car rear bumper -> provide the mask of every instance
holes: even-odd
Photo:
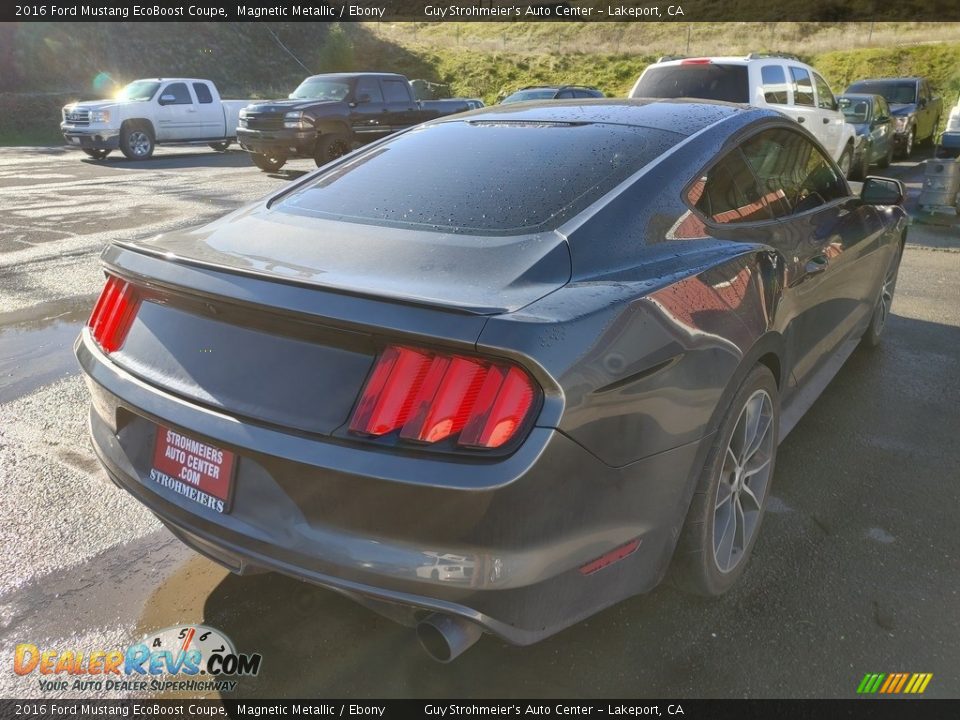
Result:
[[[61,123],[61,131],[65,140],[68,144],[86,149],[105,150],[114,150],[119,148],[119,132],[107,129],[92,129],[80,128]]]
[[[702,465],[708,440],[693,443],[617,468],[610,468],[566,436],[550,428],[535,427],[526,442],[508,458],[482,464],[412,456],[341,444],[241,421],[185,401],[141,381],[115,365],[98,350],[85,329],[75,348],[92,395],[90,426],[94,447],[112,481],[146,505],[185,543],[237,573],[270,569],[354,596],[461,616],[514,644],[531,644],[620,600],[655,587],[664,573],[689,502],[690,479]],[[219,514],[149,480],[156,425],[160,424],[239,455],[231,513]],[[587,573],[584,567],[625,546],[632,550],[617,561]]]
[[[237,128],[237,139],[242,149],[249,152],[271,156],[296,157],[313,157],[315,153],[316,139],[316,131],[299,131],[291,130],[263,131]]]

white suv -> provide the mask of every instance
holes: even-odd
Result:
[[[630,98],[699,98],[747,104],[774,109],[800,122],[829,152],[845,174],[850,173],[856,139],[855,129],[845,121],[836,99],[827,82],[810,66],[789,55],[755,53],[744,57],[664,58],[645,69],[630,92]]]

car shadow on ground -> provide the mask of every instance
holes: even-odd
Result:
[[[129,160],[119,153],[113,153],[104,160],[99,161],[85,156],[81,158],[81,162],[95,166],[107,168],[111,170],[150,170],[183,169],[195,167],[229,167],[233,168],[244,167],[254,167],[246,152],[235,150],[229,150],[222,153],[212,151],[206,152],[169,152],[159,153],[146,160]]]

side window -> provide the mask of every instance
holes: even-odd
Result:
[[[411,103],[411,97],[410,89],[405,82],[397,80],[386,80],[381,82],[381,86],[383,90],[384,99],[386,103]]]
[[[692,185],[687,197],[688,201],[703,215],[714,223],[724,224],[765,221],[773,218],[772,214],[763,199],[760,190],[752,173],[746,164],[739,150],[729,154],[712,167]]]
[[[555,96],[556,99],[569,99],[575,97],[573,90],[565,90],[558,92]]]
[[[193,88],[198,100],[198,104],[212,104],[213,99],[209,89],[205,83],[193,83]]]
[[[793,82],[794,100],[794,105],[811,106],[815,106],[813,88],[809,74],[806,69],[793,66],[791,66],[790,70]]]
[[[192,100],[188,89],[186,83],[174,83],[169,85],[162,91],[161,96],[173,95],[174,99],[173,101],[166,104],[192,104]]]
[[[798,133],[784,129],[764,131],[746,141],[742,147],[745,157],[758,178],[764,198],[778,217],[802,213],[841,198],[849,196],[846,185],[838,172],[820,150],[806,138]]]
[[[362,77],[357,80],[355,92],[357,98],[365,94],[369,96],[371,103],[378,104],[383,104],[383,95],[380,88],[380,84],[376,78]]]
[[[813,75],[816,85],[818,102],[818,107],[822,109],[837,110],[837,103],[833,94],[825,80],[819,74],[815,73]]]
[[[761,68],[761,79],[765,102],[772,104],[786,105],[789,103],[786,76],[783,66],[779,65],[766,65]]]
[[[593,98],[597,97],[595,93],[587,90],[578,90],[574,92],[574,97],[581,98]]]

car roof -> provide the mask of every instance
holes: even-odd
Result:
[[[570,88],[592,90],[598,90],[597,87],[578,84],[566,84],[562,85],[535,85],[525,86],[516,91],[517,92],[525,90],[538,89],[552,89],[557,90]]]
[[[397,73],[383,72],[337,72],[333,73],[320,73],[309,77],[308,79],[320,78],[323,77],[349,79],[353,78],[374,76],[377,77],[386,77],[400,79],[407,81],[406,76]]]
[[[868,82],[874,83],[877,82],[892,82],[915,81],[923,79],[917,76],[904,76],[902,77],[890,77],[870,78],[866,78],[851,82],[850,86]]]
[[[776,61],[787,61],[807,67],[809,66],[797,57],[781,54],[760,54],[743,56],[701,56],[679,57],[668,59],[663,59],[650,65],[649,67],[676,66],[687,64],[693,65],[697,64],[689,61],[708,61],[713,64],[741,65],[746,66],[754,63]]]
[[[528,122],[581,124],[586,123],[623,125],[669,131],[688,136],[729,117],[739,114],[752,113],[760,116],[782,117],[779,112],[744,105],[717,101],[681,98],[677,99],[607,99],[597,98],[566,101],[538,101],[489,106],[450,118],[441,118],[433,122]]]

